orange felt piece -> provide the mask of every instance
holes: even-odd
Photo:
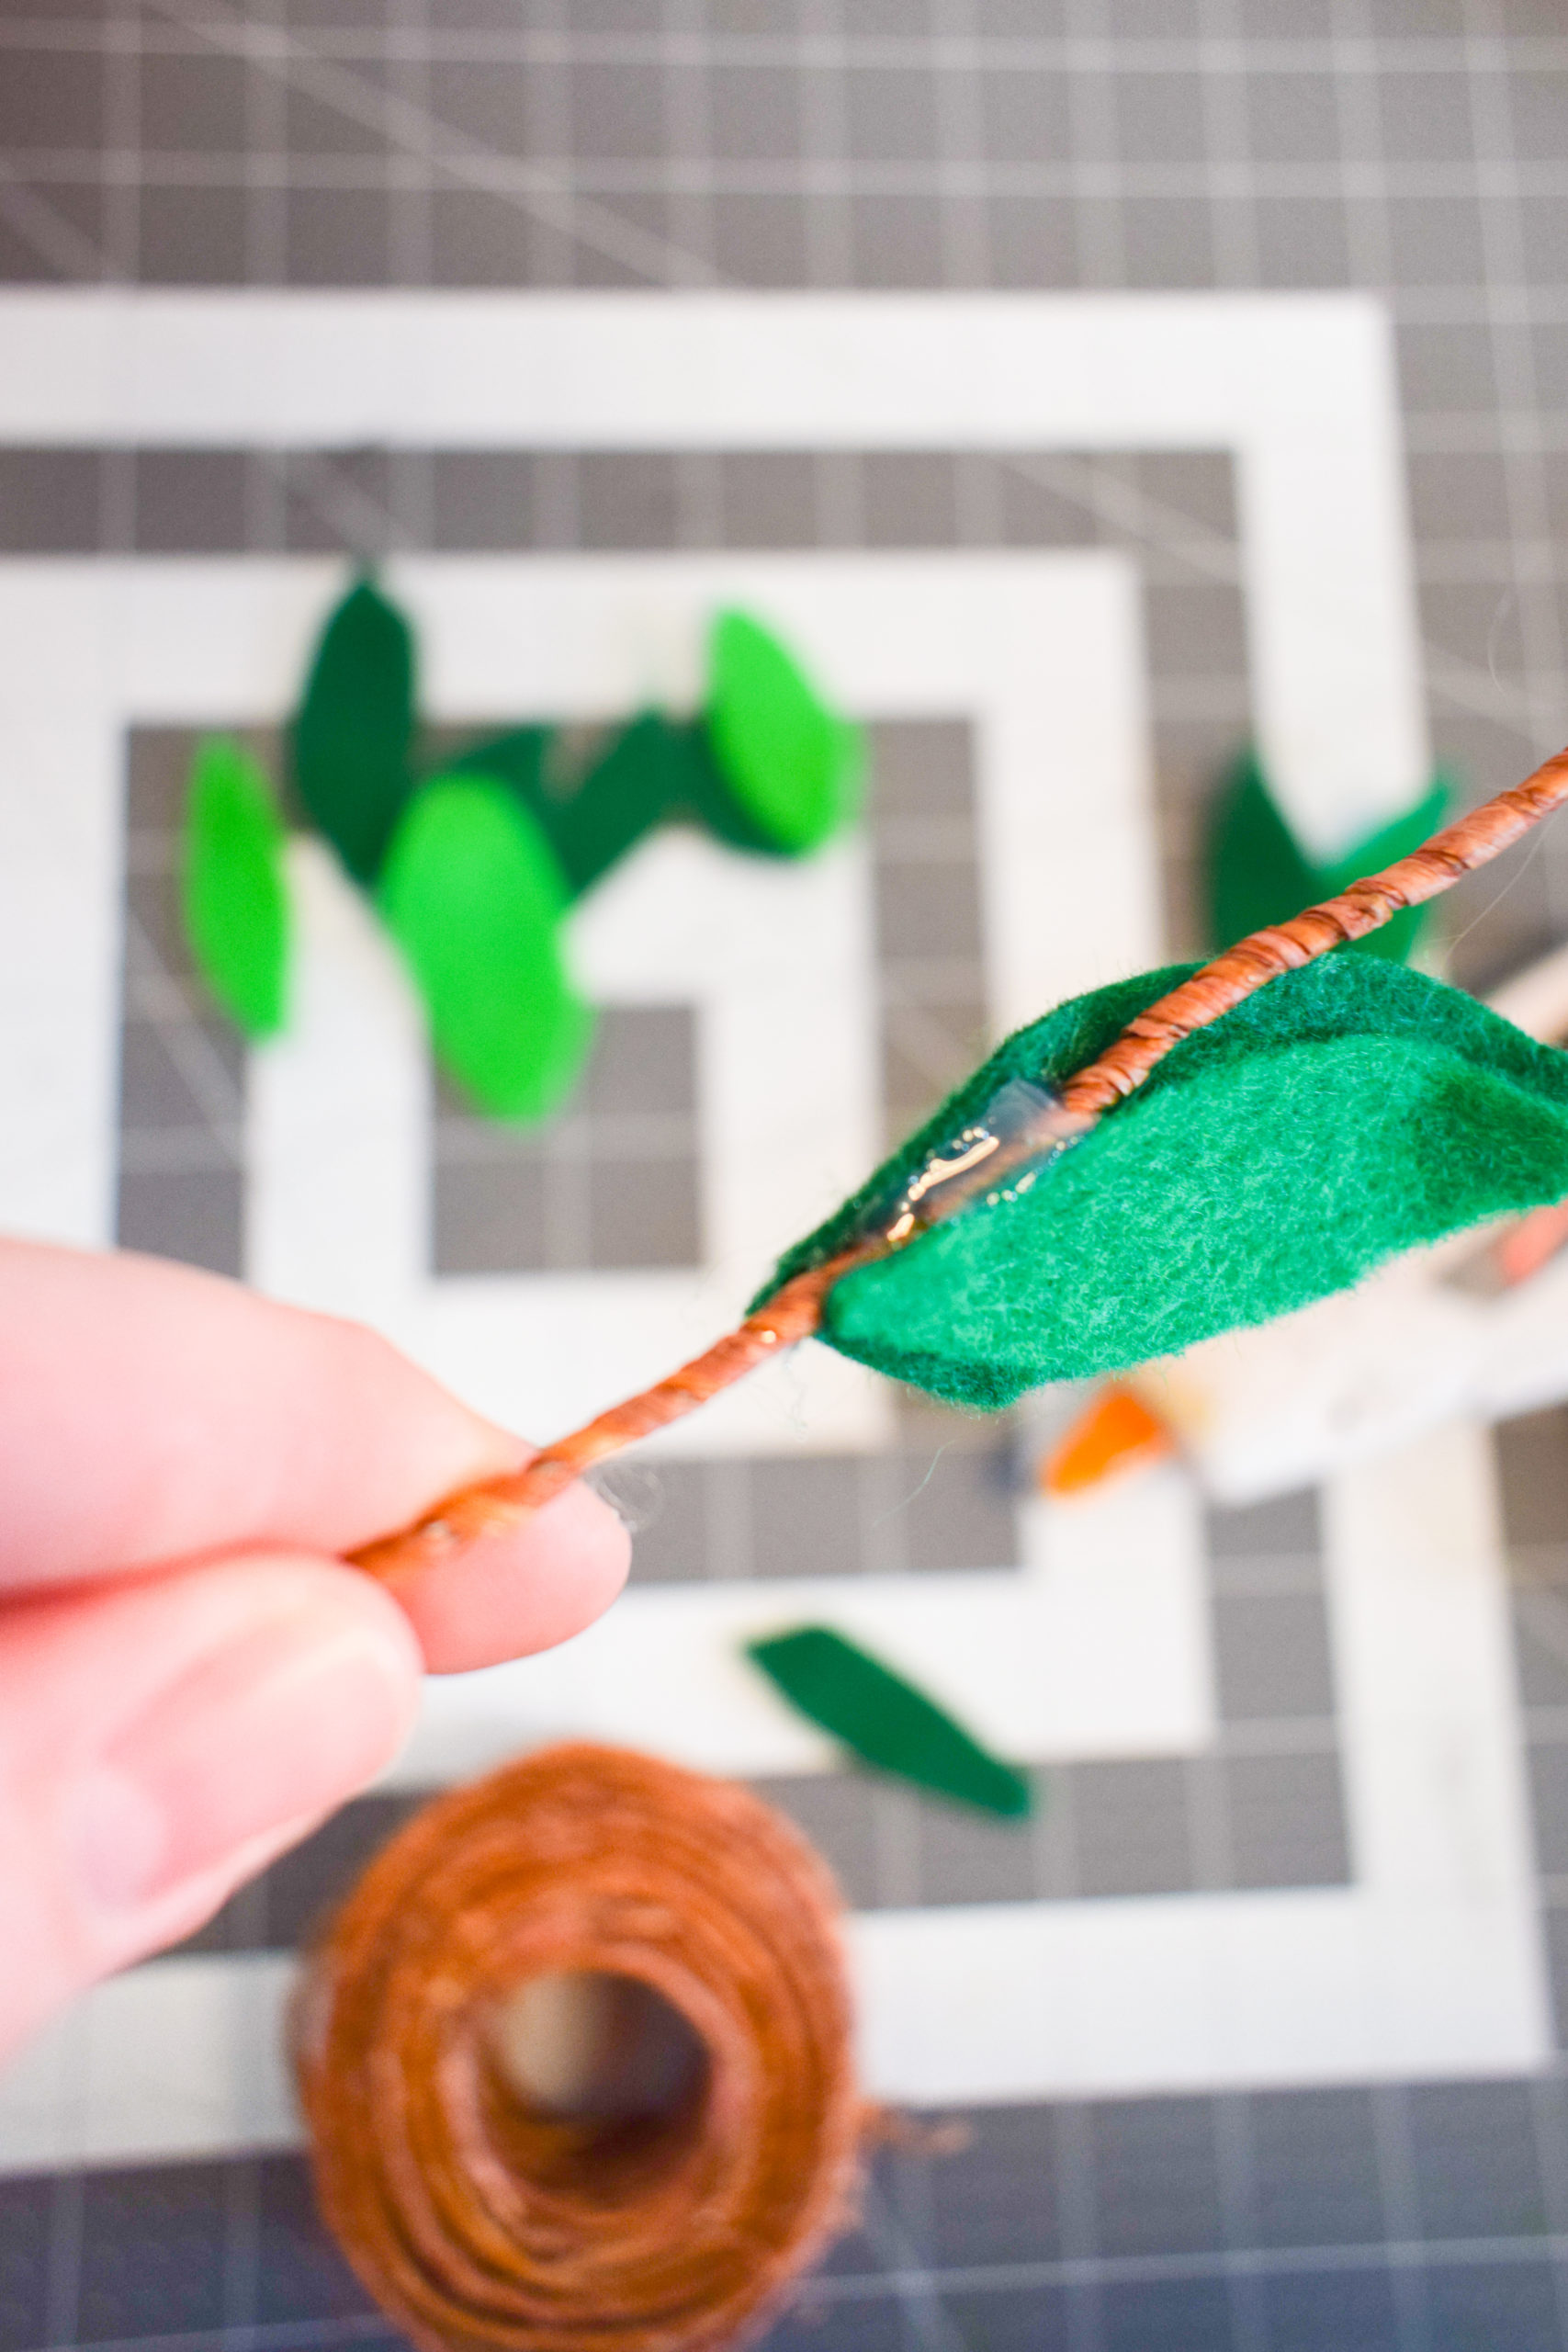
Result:
[[[1041,1483],[1047,1495],[1061,1497],[1080,1492],[1123,1470],[1145,1465],[1173,1453],[1175,1441],[1167,1426],[1127,1388],[1114,1385],[1101,1391],[1045,1463]]]

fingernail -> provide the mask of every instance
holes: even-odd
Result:
[[[87,1897],[96,1908],[119,1913],[146,1905],[218,1866],[252,1839],[341,1802],[390,1759],[408,1725],[411,1667],[393,1638],[374,1628],[300,1614],[269,1622],[197,1665],[159,1696],[145,1714],[115,1740],[77,1788],[73,1825],[79,1871]]]

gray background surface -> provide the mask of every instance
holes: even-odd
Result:
[[[0,278],[219,285],[1373,288],[1395,321],[1434,741],[1470,798],[1514,781],[1568,732],[1562,554],[1568,505],[1568,36],[1543,0],[307,0],[276,7],[12,2],[0,19]],[[1568,2346],[1568,2099],[1557,2068],[1529,2080],[1083,2103],[992,2111],[959,2155],[885,2159],[858,2232],[773,2343],[808,2352],[1483,2352]],[[1213,456],[712,455],[187,451],[0,452],[0,550],[14,551],[1113,544],[1134,551],[1145,586],[1171,948],[1200,944],[1191,875],[1201,805],[1248,712],[1229,459]],[[828,1852],[858,1906],[1343,1883],[1348,1866],[1314,1502],[1213,1518],[1209,1547],[1224,1732],[1213,1756],[1054,1767],[1038,1827],[1021,1838],[849,1776],[769,1785]],[[294,2159],[246,2159],[0,2183],[0,2346],[309,2346],[388,2340],[318,2230]],[[698,1249],[690,1015],[677,1004],[611,1018],[581,1108],[540,1144],[498,1138],[448,1105],[438,1130],[433,1271],[694,1262]],[[666,1472],[663,1513],[637,1544],[640,1577],[782,1573],[786,1525],[833,1569],[983,1566],[1011,1555],[1007,1436],[912,1408],[887,1458],[694,1464]],[[120,1212],[123,1238],[227,1269],[239,1264],[243,1059],[191,991],[169,917],[169,829],[186,745],[147,732],[127,746],[130,838]],[[962,728],[884,727],[873,743],[886,1124],[901,1131],[971,1059],[982,1025],[968,744]],[[1500,1442],[1545,1923],[1568,2033],[1568,1417],[1513,1424]],[[400,1815],[402,1800],[366,1799],[235,1901],[198,1941],[235,1951],[293,1944]],[[1449,910],[1455,974],[1475,986],[1568,932],[1568,834],[1559,831]]]

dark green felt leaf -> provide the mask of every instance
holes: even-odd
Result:
[[[1388,962],[1336,953],[1281,978],[1173,1050],[1140,1090],[1014,1197],[978,1201],[891,1256],[840,1279],[826,1299],[821,1336],[846,1355],[953,1401],[992,1408],[1044,1382],[1123,1369],[1229,1329],[1259,1322],[1350,1284],[1382,1260],[1490,1216],[1568,1196],[1568,1055],[1533,1041],[1461,992]],[[1054,1085],[1104,1050],[1135,1013],[1187,975],[1189,966],[1145,975],[1066,1003],[1009,1040],[848,1204],[782,1261],[775,1281],[828,1256],[1016,1076]]]
[[[500,736],[484,738],[446,763],[446,773],[481,775],[508,786],[536,818],[554,796],[547,780],[548,760],[556,730],[536,723],[509,729]]]
[[[368,582],[360,582],[332,614],[317,650],[291,737],[294,775],[304,805],[356,878],[367,883],[375,877],[412,786],[411,759],[415,723],[414,657],[411,632],[401,614]]]
[[[710,820],[741,846],[793,856],[815,849],[852,819],[859,805],[862,762],[858,732],[829,708],[778,640],[743,612],[727,611],[715,622],[710,643],[710,685],[704,722],[715,762],[728,786],[728,808],[716,808]]]
[[[746,829],[732,791],[715,762],[705,728],[649,710],[609,735],[580,775],[572,777],[551,772],[555,730],[538,727],[520,729],[474,746],[453,763],[457,772],[489,774],[510,785],[552,843],[570,895],[581,896],[648,833],[669,821],[688,821],[749,849],[776,847],[753,826]]]
[[[1275,802],[1255,754],[1248,752],[1238,762],[1216,806],[1208,844],[1212,927],[1216,947],[1223,948],[1265,926],[1283,922],[1413,851],[1441,823],[1450,796],[1448,782],[1440,776],[1420,804],[1359,842],[1339,860],[1319,865],[1307,858]],[[1356,951],[1402,962],[1414,947],[1430,908],[1409,908],[1356,944]]]
[[[570,983],[561,956],[559,922],[567,901],[549,845],[514,796],[500,782],[468,775],[438,777],[421,788],[396,831],[378,885],[378,902],[422,988],[438,1059],[481,1109],[499,1118],[536,1121],[556,1108],[577,1077],[592,1039],[592,1017]]]
[[[285,1019],[289,907],[283,863],[284,831],[267,779],[256,762],[231,738],[213,738],[200,744],[194,761],[181,845],[180,876],[184,923],[193,959],[215,999],[250,1036],[260,1039],[278,1032]]]
[[[747,1652],[795,1708],[870,1764],[924,1788],[996,1815],[1021,1818],[1032,1811],[1032,1792],[1026,1777],[992,1756],[919,1690],[830,1628],[807,1627],[749,1645]]]
[[[694,815],[699,797],[711,788],[706,747],[694,729],[649,710],[615,732],[572,789],[560,797],[551,814],[549,829],[574,896],[587,889],[644,836],[666,821]]]

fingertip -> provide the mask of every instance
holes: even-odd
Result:
[[[580,1634],[610,1606],[626,1583],[630,1563],[630,1538],[623,1523],[598,1496],[578,1482],[517,1527],[472,1543],[455,1557],[432,1567],[394,1572],[384,1588],[406,1616],[430,1672],[463,1672],[548,1649]]]

